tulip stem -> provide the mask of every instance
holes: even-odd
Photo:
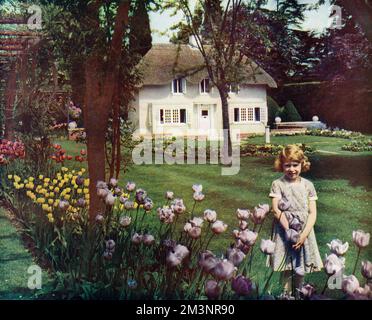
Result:
[[[194,200],[194,202],[191,214],[191,219],[194,218],[194,211],[196,204],[196,200]]]
[[[354,266],[353,273],[351,274],[355,275],[357,264],[360,256],[361,248],[359,247],[356,261]]]
[[[324,294],[328,286],[328,281],[330,277],[331,276],[328,276],[323,289],[322,292],[322,294]]]

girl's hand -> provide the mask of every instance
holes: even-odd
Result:
[[[299,239],[296,244],[293,245],[293,248],[296,250],[300,249],[300,248],[304,243],[307,237],[307,236],[304,235],[304,233],[301,233]]]

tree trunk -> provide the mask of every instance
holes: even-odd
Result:
[[[5,139],[12,140],[14,137],[14,108],[16,93],[16,66],[14,63],[11,67],[7,81],[7,83],[5,95],[6,99],[5,112],[5,130],[4,135]]]
[[[224,134],[224,142],[223,153],[226,160],[224,161],[228,161],[227,160],[225,155],[227,150],[227,156],[231,157],[232,155],[232,145],[231,140],[230,125],[229,112],[228,95],[225,89],[226,88],[218,88],[220,96],[222,107],[222,115]]]

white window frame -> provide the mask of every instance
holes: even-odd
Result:
[[[175,125],[187,125],[188,121],[188,115],[187,108],[185,107],[160,107],[158,113],[159,111],[159,124],[160,126]],[[165,122],[164,120],[162,124],[161,119],[161,110],[163,110],[163,119],[165,119],[165,110],[170,111],[171,117],[171,122]],[[185,122],[181,122],[181,110],[185,110]],[[177,111],[177,116],[179,120],[180,121],[176,122],[174,120],[175,116],[174,112]]]
[[[199,90],[200,94],[205,95],[207,95],[211,93],[211,89],[210,80],[209,78],[206,78],[202,79],[199,83]],[[208,81],[209,92],[205,91],[203,93],[202,88],[202,83],[204,83],[204,90],[206,86],[205,83],[207,79]]]
[[[262,107],[252,106],[248,107],[238,106],[233,106],[233,118],[234,116],[233,122],[238,124],[245,123],[261,123],[262,121]],[[260,120],[256,120],[255,114],[255,110],[256,108],[260,109],[259,112],[260,116]],[[235,109],[239,109],[239,121],[235,121]],[[247,120],[243,121],[241,120],[242,118],[242,112],[244,115],[244,111]],[[249,120],[247,116],[251,113],[253,116],[253,120]],[[247,110],[250,109],[250,111]]]
[[[182,95],[186,93],[186,79],[182,77],[180,77],[172,80],[171,85],[172,94],[177,95]],[[175,80],[177,84],[177,88],[175,88],[174,83],[175,85]],[[179,90],[181,86],[182,92],[179,91]],[[176,89],[178,90],[175,90]]]

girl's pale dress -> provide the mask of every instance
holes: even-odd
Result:
[[[275,271],[294,270],[308,273],[314,271],[319,271],[323,266],[313,228],[304,243],[298,251],[292,248],[293,243],[288,242],[285,237],[285,231],[277,220],[274,221],[273,240],[276,244],[274,253],[268,257],[268,263]],[[300,181],[296,182],[290,182],[283,176],[273,182],[269,196],[278,198],[289,203],[289,208],[285,211],[289,211],[294,217],[296,217],[305,227],[309,213],[309,200],[318,200],[317,195],[312,182],[300,176]]]

